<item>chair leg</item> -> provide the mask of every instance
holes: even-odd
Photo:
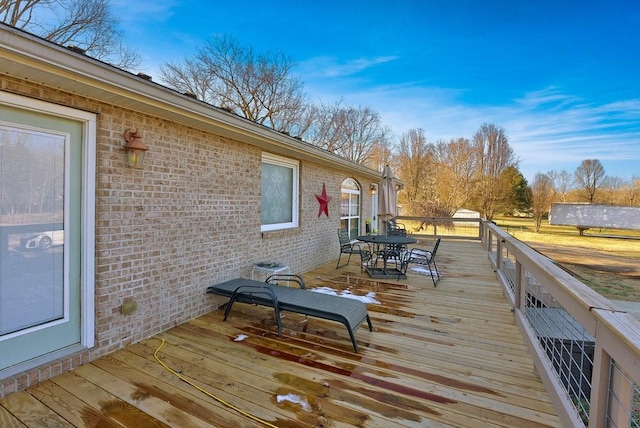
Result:
[[[431,263],[429,263],[429,268],[431,276],[434,286],[435,287],[440,278],[439,274],[435,260]],[[434,270],[435,272],[435,277],[434,274]]]
[[[337,263],[336,268],[337,270],[340,266],[341,268],[340,263],[341,256],[343,253],[342,251],[339,255],[339,256]],[[346,264],[347,266],[350,262],[351,253],[348,253],[348,259]]]
[[[372,333],[373,329],[372,323],[368,314],[366,317],[366,321],[368,325],[369,331],[371,331]]]
[[[361,273],[365,271],[364,270],[363,265],[369,263],[372,257],[371,253],[364,252],[361,252],[360,255],[360,267]]]

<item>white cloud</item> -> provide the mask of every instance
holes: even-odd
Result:
[[[320,78],[332,78],[350,76],[358,73],[375,66],[397,60],[397,56],[382,56],[371,58],[359,58],[341,62],[335,57],[325,56],[320,57],[315,57],[299,63],[299,67],[301,71],[301,75],[311,79]]]
[[[558,88],[554,86],[551,86],[540,90],[527,93],[521,98],[516,99],[515,102],[526,109],[533,109],[540,108],[545,106],[553,108],[560,108],[577,102],[581,99],[561,93]]]
[[[605,103],[588,102],[580,97],[564,93],[557,87],[549,87],[526,93],[509,103],[501,105],[474,105],[461,101],[465,94],[464,89],[423,87],[419,82],[363,88],[357,88],[347,79],[339,83],[316,81],[311,86],[316,97],[326,102],[342,98],[348,105],[365,105],[380,113],[383,124],[390,126],[397,137],[413,128],[423,128],[430,141],[445,140],[461,137],[471,138],[483,123],[492,123],[505,129],[511,145],[520,161],[520,170],[528,179],[532,179],[536,172],[545,172],[552,169],[573,171],[583,159],[596,158],[613,167],[606,172],[611,175],[630,177],[640,172],[640,99],[619,100]]]
[[[628,177],[637,172],[637,166],[640,161],[640,100],[625,100],[600,104],[593,103],[587,104],[575,97],[557,94],[543,102],[518,102],[513,106],[505,108],[503,116],[494,122],[504,127],[510,138],[511,145],[521,160],[521,170],[529,179],[536,172],[545,172],[552,169],[573,171],[583,159],[596,158],[613,167],[606,173],[616,176]],[[534,96],[526,100],[535,100]]]

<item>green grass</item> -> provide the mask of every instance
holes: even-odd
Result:
[[[494,220],[497,225],[516,238],[543,253],[570,271],[583,283],[605,297],[612,299],[640,302],[640,273],[638,269],[640,257],[640,231],[605,229],[590,229],[581,237],[576,228],[571,226],[552,226],[543,221],[539,234],[535,232],[534,220],[530,218],[499,217]]]
[[[497,225],[523,242],[592,249],[602,251],[621,256],[640,259],[640,231],[609,229],[590,229],[586,231],[584,236],[580,236],[576,228],[572,226],[562,226],[550,225],[544,220],[541,226],[540,231],[536,234],[534,220],[530,218],[499,217],[494,220]]]

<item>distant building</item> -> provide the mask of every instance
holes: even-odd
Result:
[[[462,208],[460,209],[459,209],[454,213],[452,217],[455,218],[479,218],[481,217],[479,212],[467,209]]]
[[[585,230],[591,228],[626,229],[633,230],[640,230],[640,207],[620,206],[598,204],[578,203],[556,203],[552,205],[549,216],[549,225],[556,225],[575,226],[579,230],[581,235]]]

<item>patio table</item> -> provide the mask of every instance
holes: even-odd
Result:
[[[396,268],[389,269],[387,265],[387,257],[385,249],[388,244],[399,245],[405,245],[417,243],[417,239],[405,236],[397,235],[362,235],[357,237],[357,240],[371,244],[375,246],[375,254],[383,253],[383,267],[381,268],[377,267],[377,259],[376,261],[376,265],[367,267],[366,270],[370,277],[376,279],[389,278],[393,277],[406,278],[406,276],[401,274],[400,270]],[[383,246],[383,250],[380,250],[380,246]]]

